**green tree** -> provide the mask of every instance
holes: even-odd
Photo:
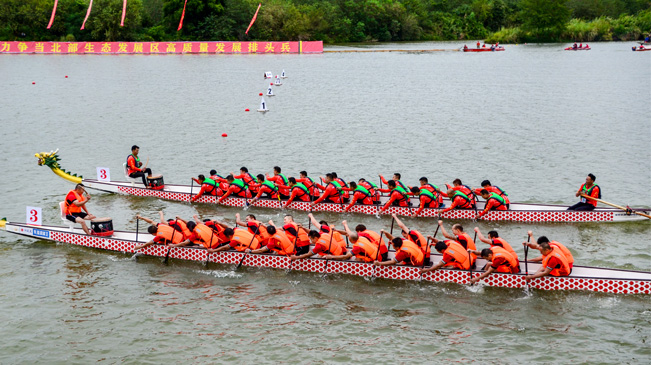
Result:
[[[92,39],[96,41],[105,41],[109,42],[116,41],[136,41],[138,36],[137,33],[141,28],[141,14],[142,4],[141,0],[130,0],[127,7],[124,27],[120,26],[123,4],[123,0],[95,0],[93,6],[92,13],[88,20],[86,28],[90,31]]]
[[[531,32],[541,40],[557,39],[564,30],[570,18],[570,11],[567,5],[567,0],[523,0],[521,5],[522,9],[523,28]]]

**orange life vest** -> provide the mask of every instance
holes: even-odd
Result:
[[[193,232],[196,237],[192,242],[196,244],[202,245],[207,248],[215,248],[219,246],[220,240],[218,235],[214,233],[212,229],[204,224],[197,224]]]
[[[253,250],[260,248],[259,242],[255,237],[254,239],[254,235],[246,230],[238,228],[235,228],[233,238],[232,236],[231,241],[236,243],[235,249],[240,252],[244,251],[249,248]]]
[[[257,228],[253,228],[249,226],[248,227],[250,233],[256,233],[257,230],[257,232],[256,236],[261,245],[264,245],[267,241],[268,239],[271,235],[267,232],[267,228],[260,222],[256,220],[253,220],[252,223],[256,224]]]
[[[301,247],[305,246],[310,244],[309,238],[307,234],[306,234],[304,230],[300,230],[295,222],[290,222],[292,223],[287,223],[292,226],[297,233],[298,231],[298,240],[297,240],[295,235],[286,230],[285,233],[287,237],[288,238],[293,242],[291,243],[296,243],[296,246]]]
[[[561,263],[561,268],[553,268],[550,273],[550,275],[555,276],[569,276],[571,270],[568,259],[566,257],[558,246],[552,246],[552,252],[547,255],[543,257],[542,267],[545,268],[547,267],[549,259],[555,256]]]
[[[491,239],[491,247],[500,247],[504,249],[510,253],[515,259],[515,260],[519,260],[517,254],[509,244],[503,239],[499,237],[497,238]]]
[[[293,255],[295,251],[295,247],[293,241],[291,241],[286,233],[277,231],[278,232],[269,238],[269,243],[274,242],[274,247],[271,249],[278,254],[288,256]]]
[[[330,254],[336,256],[342,255],[346,250],[345,243],[336,240],[336,233],[331,240],[331,235],[327,233],[322,233],[320,237],[316,243],[324,247],[326,249],[318,254],[323,255]]]
[[[420,247],[426,258],[430,257],[430,253],[427,246],[428,246],[427,241],[423,235],[418,231],[412,229],[409,233],[410,240],[415,243]]]
[[[177,231],[170,226],[164,224],[158,224],[157,229],[156,237],[164,238],[165,242],[170,242],[174,244],[181,243],[184,239],[182,233]]]
[[[188,228],[185,222],[184,222],[180,220],[168,220],[168,224],[175,229],[181,233],[184,239],[185,240],[189,239],[192,233]]]
[[[74,213],[80,213],[82,210],[81,206],[77,206],[72,203],[74,202],[69,202],[67,198],[65,202],[66,211],[66,215],[68,215]],[[67,194],[72,193],[75,195],[75,200],[77,200],[80,202],[84,202],[85,200],[83,197],[74,190],[72,190]]]
[[[462,246],[466,246],[467,249],[472,249],[470,250],[477,251],[476,246],[474,240],[466,233],[464,232],[457,236],[457,242],[459,242]],[[472,260],[471,265],[475,262],[477,256],[473,253],[471,253]],[[466,245],[463,244],[463,241],[465,241]]]
[[[496,272],[511,273],[519,273],[519,261],[515,258],[513,256],[510,252],[503,248],[498,246],[493,246],[489,248],[493,254],[493,261],[497,258],[502,257],[505,259],[507,264],[501,265],[496,268]]]
[[[446,264],[445,266],[453,266],[459,269],[464,270],[469,270],[471,265],[469,258],[469,254],[465,248],[459,243],[451,240],[444,241],[449,246],[443,253],[453,257],[455,261]]]
[[[549,246],[555,246],[559,248],[567,260],[570,267],[571,268],[572,268],[574,261],[573,256],[569,250],[565,246],[560,243],[556,241],[551,241]]]
[[[370,242],[367,238],[363,237],[359,237],[357,241],[352,245],[358,247],[363,251],[355,255],[358,260],[366,262],[372,262],[376,260],[376,259],[380,259],[378,255],[378,248],[376,244]]]
[[[380,251],[388,251],[388,248],[387,248],[383,238],[381,237],[379,233],[367,229],[367,230],[360,232],[358,232],[358,236],[361,238],[362,237],[367,238],[370,242],[374,244],[378,247],[384,246],[385,250],[380,249],[382,250]]]
[[[424,254],[420,246],[410,240],[402,238],[402,246],[396,250],[396,255],[401,252],[405,252],[409,257],[412,265],[417,266],[422,266],[424,258]]]

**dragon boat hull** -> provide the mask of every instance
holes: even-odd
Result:
[[[568,211],[567,206],[517,203],[511,203],[508,211],[490,211],[480,219],[488,221],[537,222],[618,222],[642,220],[648,219],[643,217],[612,208],[599,208],[592,211]],[[105,182],[89,179],[83,179],[83,183],[89,188],[102,191],[144,197],[154,197],[162,199],[189,202],[192,196],[191,191],[198,192],[199,188],[188,185],[178,185],[166,184],[162,190],[145,189],[141,183],[119,182]],[[288,208],[301,211],[312,212],[343,212],[347,204],[319,203],[310,210],[310,202],[294,201]],[[394,213],[403,216],[409,216],[414,214],[419,204],[418,198],[411,198],[412,207],[391,206],[381,215],[389,215]],[[440,214],[441,218],[456,219],[476,219],[477,214],[475,210],[457,209]],[[372,215],[378,214],[380,207],[376,205],[361,205],[357,204],[351,208],[349,212]],[[279,209],[287,202],[270,199],[260,199],[252,206],[275,209]],[[247,200],[239,197],[229,197],[219,204],[226,206],[237,207],[247,207]],[[426,208],[420,213],[419,217],[438,217],[440,209]],[[197,202],[212,204],[216,203],[217,197],[203,195]],[[477,205],[480,212],[484,207],[484,201],[479,201]],[[651,209],[635,209],[649,215]],[[382,197],[380,203],[384,204],[389,197]],[[450,201],[445,199],[445,204],[449,207]]]
[[[488,52],[501,51],[505,51],[505,48],[503,47],[498,47],[494,49],[488,48],[467,48],[463,49],[463,52]]]
[[[291,261],[286,257],[273,254],[249,254],[242,262],[243,266],[285,269],[317,273],[344,274],[367,277],[371,276],[388,279],[440,282],[452,282],[460,284],[468,284],[471,274],[467,271],[448,269],[442,269],[420,275],[418,267],[402,265],[375,267],[371,264],[353,260],[345,261],[330,261],[326,266],[326,260],[321,258],[313,258]],[[570,277],[547,277],[536,279],[530,282],[530,287],[543,290],[579,290],[608,293],[629,294],[651,294],[651,273],[623,270],[575,266]],[[128,253],[135,253],[134,247],[139,243],[146,242],[154,238],[148,234],[139,234],[137,241],[135,232],[116,231],[112,237],[86,236],[80,228],[71,230],[67,227],[45,226],[34,226],[21,223],[10,222],[6,224],[5,231],[32,238],[72,244],[104,250]],[[217,252],[209,255],[204,248],[192,247],[171,248],[169,257],[175,259],[226,264],[238,264],[245,254],[235,251]],[[526,284],[524,278],[524,262],[520,262],[521,274],[510,274],[494,273],[482,281],[485,285],[497,287],[516,288],[524,288]],[[165,257],[169,248],[162,245],[152,245],[140,251],[143,255]],[[529,263],[529,272],[533,273],[540,267],[540,263]],[[477,267],[483,267],[487,262],[482,259],[477,259]],[[432,255],[432,261],[436,263],[441,260],[441,255]],[[471,276],[476,277],[482,273],[475,271]],[[393,251],[388,256],[393,257]]]

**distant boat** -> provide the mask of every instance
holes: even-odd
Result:
[[[643,46],[642,44],[641,46],[636,48],[637,47],[632,47],[632,50],[635,51],[651,51],[651,47],[647,47],[649,48]]]
[[[273,93],[272,86],[270,85],[269,84],[266,94],[266,96],[272,97],[270,96],[276,96]]]
[[[273,73],[271,71],[267,71],[266,73],[265,71],[264,77],[265,79],[269,79],[273,78]]]
[[[280,77],[280,78],[284,79],[287,78],[286,74],[284,69],[283,69],[281,74]]]
[[[585,45],[587,46],[583,47],[576,47],[578,48],[568,47],[563,50],[579,51],[580,50],[589,50],[591,49],[590,46]]]
[[[499,47],[491,48],[487,47],[477,48],[462,48],[463,52],[488,52],[501,51],[505,51],[505,48],[502,46],[497,46]]]
[[[265,101],[264,97],[262,97],[261,100],[259,109],[256,111],[260,112],[264,112],[263,113],[270,111],[269,110]]]
[[[276,75],[275,84],[275,86],[281,86],[282,84],[280,79],[278,75]]]

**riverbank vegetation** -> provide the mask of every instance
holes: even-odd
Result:
[[[260,0],[188,0],[182,29],[177,31],[185,0],[129,0],[124,27],[120,27],[123,0],[94,0],[92,10],[84,30],[80,30],[88,5],[88,0],[59,0],[56,17],[50,30],[46,29],[52,10],[53,0],[3,0],[0,4],[0,40],[77,41],[114,41],[231,40],[322,40],[327,43],[382,41],[416,41],[485,39],[489,42],[511,43],[545,41],[597,41],[641,39],[651,31],[651,2],[644,0],[276,0],[264,1],[256,22],[246,36],[245,31]]]

